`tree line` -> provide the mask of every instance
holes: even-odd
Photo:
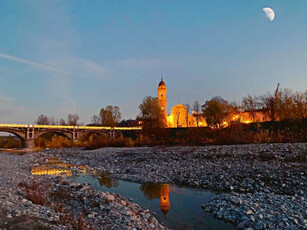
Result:
[[[238,121],[230,119],[231,115],[242,112],[249,113],[252,118],[251,122],[255,122],[256,113],[260,111],[268,115],[270,121],[281,120],[286,120],[307,119],[307,90],[303,92],[294,92],[290,89],[286,88],[274,93],[268,93],[261,95],[248,95],[242,98],[240,104],[229,101],[219,96],[212,97],[212,98],[201,103],[197,100],[192,104],[194,105],[184,104],[187,108],[186,120],[188,125],[188,114],[192,114],[198,127],[199,121],[204,118],[206,121],[208,126],[215,127],[221,127],[226,120],[229,123]],[[161,120],[159,104],[157,97],[146,96],[139,106],[139,113],[136,118],[137,121],[142,121],[144,126],[153,127],[164,127],[166,122]],[[137,124],[135,120],[121,120],[122,115],[118,106],[109,105],[106,107],[101,109],[98,115],[92,115],[90,126],[119,126],[135,125]],[[79,121],[79,116],[76,114],[68,114],[66,121],[63,119],[58,120],[53,117],[48,117],[42,114],[36,119],[36,124],[43,125],[82,125]],[[178,114],[179,119],[180,114]]]
[[[273,93],[267,93],[259,96],[253,95],[248,95],[242,98],[241,103],[230,102],[219,96],[212,97],[211,99],[207,100],[202,104],[197,100],[196,100],[191,107],[189,104],[184,104],[187,108],[187,114],[191,112],[195,119],[197,126],[199,126],[199,122],[203,117],[206,121],[208,126],[215,127],[221,127],[224,121],[228,124],[234,122],[239,122],[241,121],[231,119],[231,115],[243,112],[249,113],[252,118],[252,122],[256,122],[255,117],[257,112],[261,112],[267,115],[270,121],[283,120],[288,120],[307,119],[307,90],[303,92],[294,92],[290,89],[286,88],[272,94]],[[139,107],[140,112],[136,119],[142,120],[146,126],[155,127],[160,127],[164,123],[161,121],[160,110],[157,97],[147,96],[143,100]],[[175,114],[175,116],[180,116],[180,114]]]

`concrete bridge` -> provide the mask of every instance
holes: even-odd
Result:
[[[22,147],[24,148],[33,149],[34,145],[34,140],[38,137],[47,133],[57,133],[65,136],[71,140],[78,140],[78,138],[85,134],[94,133],[99,133],[103,135],[108,139],[116,138],[128,133],[132,133],[133,136],[138,136],[142,129],[142,127],[113,127],[75,126],[68,126],[46,125],[34,125],[12,124],[0,124],[0,132],[6,132],[11,133],[17,136],[21,139]]]

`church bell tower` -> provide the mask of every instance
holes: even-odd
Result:
[[[161,76],[161,80],[158,86],[158,90],[157,88],[158,94],[158,100],[160,111],[160,115],[162,123],[162,124],[165,128],[167,125],[167,88],[164,82],[162,77]]]

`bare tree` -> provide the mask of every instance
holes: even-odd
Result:
[[[187,109],[186,111],[187,111],[186,116],[185,120],[186,118],[186,126],[189,127],[189,114],[191,111],[191,106],[189,104],[185,104],[185,105]]]
[[[258,99],[260,99],[256,96],[247,95],[247,97],[245,97],[242,99],[242,103],[243,109],[249,112],[252,117],[253,121],[254,123],[255,121],[256,110],[259,108],[259,104]]]
[[[48,117],[48,121],[49,125],[56,125],[56,121],[54,117],[50,117],[49,119]]]
[[[261,103],[263,108],[264,108],[268,115],[271,121],[275,121],[276,120],[277,110],[277,106],[276,97],[271,94],[272,93],[267,93],[267,94],[260,96]]]
[[[201,117],[199,116],[201,116],[200,112],[201,108],[200,103],[199,104],[198,100],[196,100],[193,105],[193,115],[195,118],[197,124],[197,128],[199,126],[199,122]]]
[[[67,121],[68,125],[74,126],[78,125],[79,115],[77,114],[68,114],[68,119]]]
[[[102,123],[101,118],[102,117],[95,115],[94,114],[91,120],[92,124],[97,125],[101,125],[101,121]]]
[[[63,126],[67,125],[65,120],[62,118],[61,118],[59,122],[59,125]]]
[[[305,93],[296,92],[294,96],[293,97],[294,102],[296,107],[297,112],[300,116],[301,119],[303,119],[307,117],[307,98],[306,96],[306,100],[305,101],[304,94]],[[306,95],[307,95],[307,91],[306,90]]]
[[[42,114],[40,116],[39,114],[38,120],[37,118],[36,124],[41,125],[49,125],[49,120],[47,116]]]
[[[296,113],[295,115],[294,95],[290,89],[285,88],[284,90],[280,92],[277,102],[278,102],[278,112],[280,119],[284,120],[285,119],[292,119],[297,117]]]

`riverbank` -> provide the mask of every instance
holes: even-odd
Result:
[[[95,150],[67,149],[47,150],[23,155],[5,154],[0,154],[0,170],[1,174],[0,189],[0,218],[6,219],[0,228],[14,229],[14,223],[30,223],[54,229],[69,229],[69,226],[81,226],[85,229],[108,227],[112,229],[142,228],[152,229],[164,227],[148,212],[119,195],[96,191],[89,186],[67,181],[61,177],[31,175],[31,168],[47,162],[51,158],[56,158],[73,165],[73,170],[80,170],[76,166],[84,165],[95,171],[112,173],[112,177],[141,183],[152,182],[178,184],[224,192],[203,205],[204,210],[217,218],[231,223],[238,228],[265,229],[307,229],[307,205],[306,201],[307,187],[307,143],[295,144],[263,144],[228,146],[180,147],[172,147],[112,148],[104,148]]]
[[[225,192],[234,192],[229,194],[223,194],[205,204],[205,210],[220,219],[230,222],[239,228],[255,228],[260,229],[277,227],[281,229],[303,229],[307,227],[306,199],[307,189],[307,143],[297,143],[295,144],[261,144],[230,146],[221,146],[153,148],[106,148],[89,151],[79,149],[49,150],[39,153],[42,157],[53,156],[65,159],[75,164],[85,164],[97,170],[110,172],[116,178],[142,183],[147,182],[154,182],[179,184]],[[288,218],[283,217],[275,207],[277,200],[281,205],[287,200],[290,204],[285,203],[284,215]],[[246,214],[248,210],[241,204],[250,204],[254,209],[252,218]],[[230,201],[236,193],[240,200],[239,206],[232,205]],[[294,205],[289,197],[295,197],[298,206]],[[258,204],[260,208],[254,207],[248,199]],[[299,216],[295,210],[299,207],[303,211]],[[230,215],[233,211],[238,214]]]
[[[1,153],[0,156],[0,229],[94,229],[167,229],[161,225],[148,211],[143,209],[138,205],[127,200],[119,195],[106,192],[97,191],[86,185],[77,183],[69,182],[64,178],[58,177],[31,175],[31,167],[38,161],[46,162],[41,153],[32,153],[21,155]]]

